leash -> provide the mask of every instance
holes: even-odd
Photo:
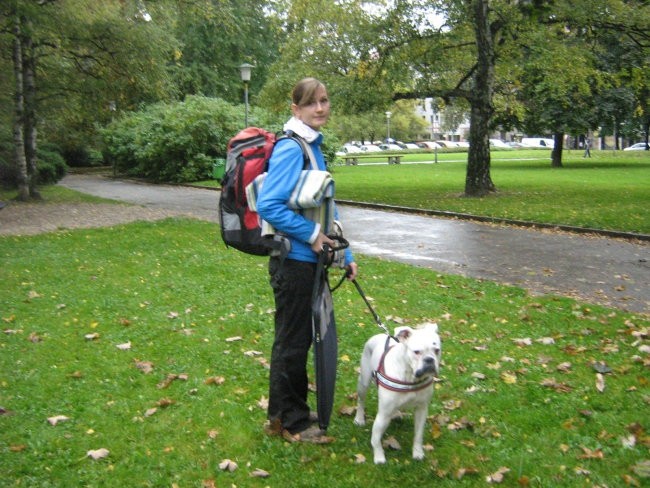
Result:
[[[387,334],[388,338],[391,338],[398,342],[396,338],[392,335],[386,325],[382,321],[365,294],[356,279],[350,280],[355,286],[359,294],[364,301],[378,326]],[[329,251],[335,251],[347,248],[349,245],[348,241],[341,236],[335,235],[328,235],[332,239],[338,241],[338,246],[331,248],[325,245],[321,255],[327,255]],[[346,272],[335,286],[330,288],[331,293],[338,289],[349,275],[349,270],[346,270]]]

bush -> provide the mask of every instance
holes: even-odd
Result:
[[[52,184],[57,182],[64,177],[67,171],[67,164],[55,145],[44,143],[37,147],[37,178],[36,180],[38,185]],[[18,170],[14,162],[10,158],[13,154],[9,156],[0,158],[0,182],[4,188],[16,188],[18,183]],[[9,155],[9,150],[5,152]]]
[[[215,158],[225,158],[227,142],[237,131],[241,130],[243,117],[240,108],[218,99],[190,95],[185,101],[171,104],[156,104],[112,122],[102,133],[105,145],[105,155],[109,163],[114,164],[117,170],[126,174],[156,181],[175,182],[188,182],[210,178]]]
[[[44,144],[42,147],[37,148],[37,168],[38,174],[37,181],[39,185],[56,183],[64,177],[67,171],[67,165],[62,155],[51,145]]]

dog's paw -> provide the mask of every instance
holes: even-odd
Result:
[[[422,448],[414,448],[412,458],[419,461],[424,459],[425,456]]]
[[[366,424],[365,419],[364,417],[355,417],[354,422],[355,425],[359,426],[363,426]]]
[[[386,463],[386,459],[384,453],[380,453],[382,454],[375,454],[374,457],[374,464],[378,465],[379,464],[384,464]]]

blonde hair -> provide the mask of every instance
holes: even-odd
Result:
[[[325,85],[320,81],[315,78],[309,77],[301,80],[294,86],[292,93],[292,103],[300,107],[307,105],[315,101],[315,93],[320,88],[326,89]]]

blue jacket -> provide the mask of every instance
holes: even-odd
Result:
[[[310,247],[316,238],[321,225],[307,219],[287,206],[287,202],[304,166],[304,158],[301,147],[297,142],[287,138],[277,142],[269,162],[268,172],[262,189],[257,199],[257,213],[278,231],[287,235],[291,243],[291,249],[287,257],[296,260],[310,262],[317,262],[317,256]],[[307,137],[306,140],[313,139],[309,143],[312,149],[320,170],[326,170],[326,164],[320,147],[323,137],[319,132],[316,137]],[[352,253],[347,248],[345,264],[350,264],[353,260]],[[302,135],[300,130],[294,130],[298,135]],[[338,218],[338,212],[335,208],[335,218]],[[305,126],[309,131],[305,131],[306,135],[312,130]]]

